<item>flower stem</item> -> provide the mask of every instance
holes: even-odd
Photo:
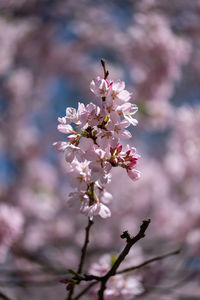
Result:
[[[104,79],[106,80],[109,74],[109,72],[110,71],[106,70],[105,62],[102,58],[101,60],[101,63],[103,68],[104,74]]]

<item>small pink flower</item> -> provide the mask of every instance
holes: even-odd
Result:
[[[70,173],[70,177],[69,181],[72,187],[77,188],[79,192],[80,191],[87,191],[88,182],[89,182],[91,175],[91,169],[89,168],[89,164],[90,162],[86,160],[82,162],[80,162],[77,160],[73,160],[73,161],[68,167],[68,172]]]
[[[90,90],[98,97],[105,97],[107,94],[109,86],[109,82],[106,80],[105,80],[98,76],[98,77],[95,78],[97,79],[92,80],[90,84]]]
[[[132,137],[131,133],[127,130],[123,129],[126,128],[130,125],[130,124],[128,120],[124,120],[122,121],[114,124],[113,125],[111,121],[108,125],[108,129],[113,131],[113,136],[119,139],[119,138],[123,138],[128,139]]]
[[[113,83],[110,88],[108,94],[109,102],[107,103],[110,103],[110,101],[114,100],[114,103],[118,105],[122,105],[124,102],[128,102],[130,100],[131,96],[131,95],[128,91],[124,89],[125,87],[125,83],[121,81],[116,81],[118,82],[113,82]]]
[[[110,146],[114,147],[116,146],[118,142],[118,138],[113,135],[112,131],[108,131],[102,130],[103,131],[99,131],[98,135],[97,133],[97,137],[96,141],[99,147],[103,149],[105,151],[107,151],[108,148],[110,148]]]
[[[91,219],[93,219],[94,216],[99,215],[103,218],[107,218],[111,216],[111,213],[109,208],[105,205],[101,203],[96,203],[90,206],[86,204],[85,206],[84,203],[82,207],[81,208],[81,212],[85,215],[89,217]]]
[[[81,153],[79,152],[81,152],[80,148],[70,144],[65,148],[65,158],[67,162],[72,162],[76,156],[76,158],[80,158]]]

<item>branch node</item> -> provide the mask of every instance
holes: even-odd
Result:
[[[126,239],[127,241],[127,242],[131,240],[131,237],[128,231],[124,231],[123,234],[122,233],[120,237],[123,239]]]
[[[140,227],[140,231],[144,233],[149,225],[151,221],[151,219],[147,219],[149,220],[144,220],[141,226]]]

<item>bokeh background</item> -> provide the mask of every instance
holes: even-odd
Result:
[[[117,0],[113,1],[35,0],[0,0],[0,225],[0,290],[6,293],[12,299],[64,299],[66,292],[63,286],[58,282],[64,275],[65,269],[72,268],[77,265],[84,228],[87,222],[86,218],[67,206],[67,196],[70,190],[63,156],[53,150],[52,143],[64,137],[56,131],[58,116],[64,116],[66,107],[71,106],[76,108],[79,101],[86,103],[96,101],[89,89],[89,84],[92,78],[103,74],[99,59],[104,58],[110,73],[110,78],[125,80],[128,91],[133,92],[133,101],[139,108],[137,115],[139,125],[132,131],[133,139],[130,143],[137,148],[142,157],[138,168],[142,173],[141,179],[134,184],[121,170],[115,170],[109,190],[115,196],[111,204],[112,217],[106,220],[97,217],[92,232],[91,243],[88,255],[88,265],[104,254],[119,251],[124,243],[120,238],[121,231],[128,229],[135,234],[143,218],[151,218],[152,222],[145,240],[141,241],[131,255],[131,263],[142,261],[152,256],[161,254],[182,247],[181,254],[150,266],[137,273],[145,291],[136,298],[152,300],[200,300],[200,294],[200,27],[200,0]]]

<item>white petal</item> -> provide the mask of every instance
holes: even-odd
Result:
[[[111,212],[109,208],[103,204],[101,202],[100,204],[100,209],[99,214],[102,218],[106,218],[111,216]]]
[[[53,143],[53,147],[54,147],[56,151],[60,152],[64,152],[67,147],[69,143],[61,141],[60,141]]]
[[[58,131],[60,131],[62,133],[69,134],[67,133],[72,133],[73,131],[73,129],[71,125],[67,124],[59,124],[57,127]]]

